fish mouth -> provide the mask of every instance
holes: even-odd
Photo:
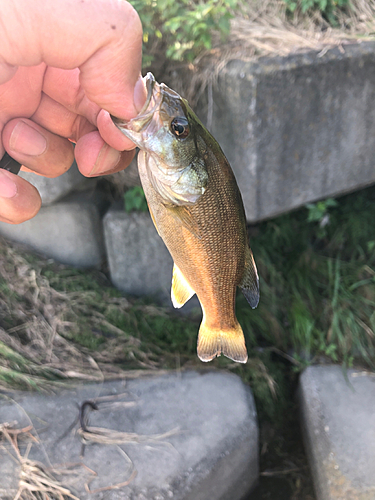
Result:
[[[143,136],[143,142],[146,138],[143,134],[147,133],[147,137],[153,135],[159,126],[158,120],[153,120],[157,111],[160,107],[162,100],[162,87],[157,83],[153,74],[149,72],[143,79],[146,87],[147,93],[146,100],[141,110],[137,116],[129,121],[125,121],[116,117],[111,116],[113,122],[125,135],[139,146],[140,146],[141,133]]]

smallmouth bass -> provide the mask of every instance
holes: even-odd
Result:
[[[158,84],[149,72],[146,77],[147,99],[139,115],[128,122],[112,117],[117,127],[140,148],[138,159],[139,173],[154,224],[174,260],[171,295],[174,307],[182,307],[196,292],[202,308],[203,317],[198,336],[197,353],[201,361],[209,361],[222,354],[235,361],[245,363],[248,359],[243,332],[235,314],[235,297],[237,286],[241,288],[251,307],[256,308],[259,300],[259,279],[251,250],[248,243],[245,214],[241,195],[231,168],[219,145],[193,112],[186,101],[164,84]]]

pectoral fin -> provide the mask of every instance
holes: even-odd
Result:
[[[178,267],[174,264],[172,281],[171,296],[172,303],[175,308],[180,308],[196,293],[190,286],[187,282],[185,278]]]
[[[165,206],[173,218],[178,219],[180,224],[181,224],[190,232],[195,236],[200,239],[201,237],[199,225],[197,221],[193,218],[189,209],[187,206]]]
[[[249,247],[248,247],[246,252],[245,269],[243,277],[241,282],[239,285],[245,297],[252,308],[256,308],[258,304],[259,300],[259,279],[254,259],[251,251]]]
[[[155,218],[151,209],[150,205],[148,203],[149,212],[154,225],[157,231],[159,236],[160,236],[160,234],[156,223]]]

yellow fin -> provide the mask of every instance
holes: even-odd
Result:
[[[172,280],[171,297],[172,303],[175,308],[180,308],[196,293],[190,286],[187,282],[185,278],[178,267],[174,263]]]
[[[217,356],[223,355],[237,362],[246,363],[248,358],[243,332],[241,327],[238,322],[233,329],[225,330],[216,329],[207,327],[204,317],[199,332],[197,350],[198,357],[203,361],[206,362],[210,361]]]
[[[197,219],[192,216],[190,210],[188,206],[165,206],[169,212],[171,216],[178,220],[180,224],[181,224],[190,232],[196,237],[200,239],[202,238],[202,236],[199,225]]]
[[[148,203],[149,212],[154,225],[157,231],[159,236],[161,236],[158,229],[155,219],[155,218],[151,209],[150,205]]]

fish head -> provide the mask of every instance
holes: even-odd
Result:
[[[189,106],[186,100],[164,84],[157,83],[153,75],[149,72],[144,79],[147,91],[146,101],[138,116],[128,121],[111,117],[116,126],[146,154],[146,162],[150,180],[153,186],[166,201],[176,205],[194,204],[205,191],[208,180],[207,169],[205,165],[205,156],[206,146],[202,133],[205,129]]]

